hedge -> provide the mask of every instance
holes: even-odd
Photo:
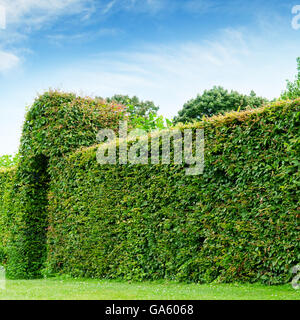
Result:
[[[299,111],[300,99],[294,101],[282,102],[258,109],[231,113],[224,116],[210,118],[187,126],[180,126],[181,130],[188,128],[205,130],[205,168],[202,176],[186,176],[184,166],[174,165],[99,165],[96,160],[97,146],[78,150],[66,157],[59,165],[56,178],[51,187],[49,195],[46,274],[67,274],[77,277],[89,277],[134,280],[147,280],[164,279],[199,282],[230,282],[237,281],[276,284],[289,282],[291,278],[290,268],[300,261],[299,239]]]
[[[96,135],[99,129],[109,127],[116,127],[120,119],[124,118],[123,106],[107,104],[103,101],[77,97],[73,94],[54,92],[47,92],[38,97],[27,113],[23,129],[19,153],[20,157],[11,196],[14,202],[11,209],[13,220],[7,252],[8,256],[7,273],[8,278],[36,278],[41,277],[41,273],[47,254],[46,249],[48,192],[53,180],[53,172],[58,164],[65,155],[81,146],[88,146],[95,143]]]
[[[11,207],[11,200],[10,195],[12,188],[13,184],[13,180],[15,173],[15,168],[10,169],[6,169],[0,168],[0,265],[6,263],[7,257],[7,251],[8,241],[10,237],[11,224],[10,214],[9,208]]]
[[[0,172],[0,242],[9,278],[35,278],[51,274],[68,274],[73,276],[136,280],[153,279],[167,279],[200,282],[260,281],[273,284],[289,282],[291,278],[290,268],[299,262],[299,113],[300,100],[280,102],[259,109],[230,113],[224,116],[214,117],[186,126],[180,126],[179,129],[205,129],[205,168],[202,176],[186,176],[184,165],[100,165],[96,161],[97,146],[93,146],[99,129],[108,127],[117,130],[118,121],[127,117],[122,106],[60,92],[48,92],[37,98],[26,115],[21,142],[19,163],[15,170]]]

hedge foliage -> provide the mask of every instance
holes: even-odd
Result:
[[[16,173],[15,180],[11,196],[13,202],[11,219],[13,220],[11,234],[8,246],[8,254],[7,275],[11,278],[33,278],[40,277],[46,256],[46,240],[48,223],[47,219],[48,191],[55,178],[54,173],[58,164],[65,155],[81,146],[88,146],[95,143],[95,138],[99,129],[108,127],[115,128],[124,117],[123,106],[111,104],[105,104],[101,101],[77,97],[73,94],[54,92],[48,92],[37,98],[27,113],[23,129],[19,153],[20,157]]]
[[[6,263],[7,257],[7,253],[8,241],[10,237],[11,224],[11,220],[9,218],[9,212],[11,205],[11,193],[15,171],[13,168],[11,169],[0,168],[0,265]]]
[[[216,117],[180,128],[205,128],[205,165],[204,174],[200,176],[187,176],[183,166],[173,165],[100,165],[96,162],[96,146],[72,153],[61,162],[58,170],[61,174],[53,183],[49,196],[49,221],[47,242],[48,252],[46,267],[47,273],[63,273],[81,277],[118,278],[131,280],[158,279],[165,278],[185,281],[206,282],[258,281],[272,284],[285,283],[291,279],[290,268],[298,263],[300,258],[299,241],[299,111],[300,99],[249,111],[231,113],[224,116]]]
[[[267,107],[212,118],[180,128],[205,129],[205,165],[204,174],[199,176],[186,176],[184,166],[174,165],[99,165],[96,160],[97,146],[93,146],[99,129],[108,127],[116,129],[119,121],[125,117],[122,107],[64,93],[48,92],[38,98],[27,113],[22,135],[19,161],[16,169],[0,172],[0,247],[4,248],[2,261],[7,262],[7,273],[10,278],[35,278],[47,274],[68,274],[75,276],[140,280],[161,278],[200,282],[260,281],[274,284],[287,282],[291,279],[290,268],[299,262],[299,132],[300,100],[280,102]]]

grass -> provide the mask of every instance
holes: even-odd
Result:
[[[87,279],[74,279],[52,278],[54,279],[36,280],[7,280],[5,289],[0,289],[0,300],[78,300],[82,299],[87,300],[187,300],[300,300],[300,291],[293,289],[291,285],[273,286],[266,286],[258,284],[215,284],[211,285],[185,284],[173,282],[150,282],[134,283]]]

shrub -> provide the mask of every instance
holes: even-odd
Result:
[[[15,172],[14,168],[6,169],[0,168],[0,265],[6,263],[7,257],[7,251],[8,241],[10,237],[10,233],[12,225],[11,224],[11,215],[10,217],[11,208],[10,199],[11,199],[10,195],[13,183],[13,180]]]
[[[299,110],[300,100],[281,102],[263,108],[231,113],[178,128],[205,129],[205,170],[202,176],[187,176],[182,165],[99,165],[96,160],[97,146],[92,147],[99,129],[108,127],[116,129],[119,121],[125,117],[122,107],[64,93],[48,92],[38,98],[26,115],[21,142],[20,158],[16,169],[0,171],[0,243],[2,260],[7,261],[7,275],[11,278],[32,278],[41,277],[43,271],[47,274],[59,273],[87,277],[132,279],[137,280],[162,278],[200,282],[260,281],[274,284],[288,282],[292,276],[289,272],[290,268],[299,262],[299,163]]]
[[[19,162],[16,171],[16,175],[11,197],[13,201],[13,227],[11,231],[11,238],[8,245],[8,256],[7,275],[11,278],[33,278],[40,277],[46,254],[46,239],[47,221],[48,191],[53,180],[53,173],[61,160],[69,152],[83,146],[88,146],[95,143],[98,130],[107,127],[113,128],[117,126],[120,119],[124,119],[123,107],[115,104],[107,104],[88,98],[81,98],[74,95],[56,92],[47,92],[37,99],[26,115],[21,141]]]
[[[168,279],[201,282],[231,282],[235,281],[252,282],[258,281],[273,284],[290,282],[290,268],[299,262],[299,202],[299,170],[299,111],[300,99],[293,102],[274,104],[264,108],[219,116],[179,128],[205,128],[205,173],[200,176],[187,176],[183,166],[173,165],[99,165],[96,161],[97,146],[75,152],[66,157],[57,169],[58,174],[49,192],[49,211],[47,273],[67,273],[73,276],[136,280]]]

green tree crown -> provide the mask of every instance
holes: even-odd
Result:
[[[174,118],[174,122],[189,122],[195,120],[201,120],[205,116],[209,117],[213,115],[227,111],[236,110],[242,110],[249,106],[249,107],[254,108],[262,106],[263,104],[267,102],[267,99],[257,96],[254,91],[251,91],[250,95],[245,95],[241,94],[236,91],[229,91],[220,86],[215,86],[210,90],[205,90],[202,95],[198,94],[196,98],[190,100],[184,104],[183,109],[179,111],[178,116]]]
[[[134,117],[135,116],[139,116],[148,118],[150,113],[157,113],[158,109],[160,108],[153,103],[155,102],[149,101],[144,101],[140,100],[137,96],[130,97],[126,95],[115,94],[114,96],[105,98],[104,100],[105,100],[110,103],[113,102],[117,102],[115,103],[121,104],[127,107],[127,112],[128,112],[130,116]],[[102,99],[104,98],[99,97],[97,98]]]
[[[283,100],[291,99],[292,100],[297,98],[300,97],[300,57],[298,57],[297,60],[297,71],[298,71],[295,79],[293,82],[288,80],[287,81],[287,85],[286,89],[282,94],[280,98]]]

